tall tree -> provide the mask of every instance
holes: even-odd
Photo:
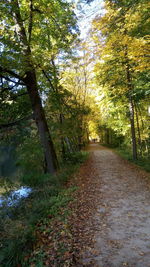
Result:
[[[75,22],[75,17],[68,4],[62,1],[55,1],[50,2],[46,0],[42,1],[38,0],[20,0],[22,1],[15,0],[13,1],[1,1],[1,19],[2,33],[3,37],[1,42],[2,44],[1,52],[2,56],[0,71],[3,82],[9,81],[9,85],[13,84],[14,87],[21,83],[27,90],[31,103],[42,146],[44,151],[47,169],[47,172],[53,173],[56,171],[58,164],[56,154],[48,127],[39,91],[43,89],[38,77],[42,66],[46,65],[51,56],[52,52],[58,53],[63,51],[73,40],[76,34],[74,33],[76,29]]]

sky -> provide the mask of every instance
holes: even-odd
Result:
[[[79,5],[79,0],[76,0],[76,7],[75,12],[78,18],[78,24],[81,34],[81,38],[84,39],[86,38],[87,34],[90,29],[91,25],[91,21],[93,20],[95,16],[104,14],[104,4],[103,0],[93,0],[90,4],[80,3]]]

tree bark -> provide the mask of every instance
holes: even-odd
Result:
[[[133,100],[131,96],[129,96],[129,104],[130,118],[131,130],[132,144],[133,160],[137,160],[137,148],[136,137],[135,130],[134,115],[134,105]]]
[[[30,45],[32,30],[32,0],[30,0],[30,12],[29,27],[28,31],[29,39],[27,37],[26,31],[23,22],[20,11],[19,1],[15,0],[14,2],[15,10],[15,15],[16,21],[20,29],[20,39],[24,47],[25,69],[25,75],[23,80],[25,83],[29,96],[31,102],[34,115],[40,138],[43,148],[45,156],[46,164],[46,171],[52,174],[55,172],[58,166],[58,163],[56,155],[51,137],[49,131],[44,111],[39,94],[38,89],[36,76],[36,72],[34,66],[32,62],[32,53]]]
[[[61,138],[60,136],[61,140],[61,149],[62,157],[65,161],[66,155],[66,153],[64,139],[62,127],[63,125],[63,117],[62,113],[59,114],[60,124],[60,134]]]
[[[137,145],[136,138],[135,127],[134,116],[135,118],[134,111],[134,104],[131,93],[132,91],[131,77],[130,72],[129,64],[127,61],[126,66],[126,71],[127,83],[129,98],[129,109],[130,119],[131,131],[132,147],[133,160],[137,160]]]
[[[106,130],[106,142],[109,146],[110,142],[110,132],[108,128]]]
[[[32,106],[33,111],[40,138],[43,148],[45,156],[47,172],[51,173],[52,174],[55,172],[58,166],[57,158],[56,155],[51,137],[49,131],[47,123],[41,101],[38,91],[37,85],[36,76],[34,69],[32,68],[33,69],[27,72],[26,73],[26,78],[25,78],[27,89],[30,99]]]
[[[135,108],[136,121],[138,134],[138,142],[140,149],[140,155],[142,155],[142,147],[141,136],[140,127],[139,120],[138,111],[136,105],[137,104],[134,104]]]

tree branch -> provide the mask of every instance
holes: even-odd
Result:
[[[0,124],[0,129],[7,128],[15,126],[19,124],[23,121],[33,119],[34,121],[34,115],[32,114],[28,115],[30,116],[24,117],[22,118],[13,122],[5,124]]]
[[[32,32],[33,20],[33,2],[34,1],[30,0],[30,11],[29,24],[28,31],[29,39],[28,40],[30,45]]]
[[[19,94],[15,94],[11,96],[11,99],[15,100],[17,97],[22,97],[20,96],[28,95],[28,92],[26,92]]]
[[[23,86],[24,84],[25,86],[25,78],[24,78],[20,75],[11,70],[4,68],[1,66],[0,67],[0,72],[3,73],[7,73],[15,78],[16,78],[24,82]],[[2,77],[6,79],[6,80],[9,79],[11,78],[9,78],[4,76],[4,77],[2,76],[4,75],[0,74]],[[15,83],[15,81],[10,80],[10,81]],[[18,81],[17,82],[18,84]]]
[[[20,85],[20,83],[18,84],[16,84],[11,87],[4,87],[0,88],[0,92],[1,96],[5,91],[10,91],[14,89],[15,86]],[[24,93],[19,94],[17,95],[16,93],[16,97],[19,96],[21,96],[29,93],[26,92]],[[15,93],[13,91],[11,92]],[[21,85],[23,85],[22,83]]]
[[[55,92],[55,89],[50,79],[45,71],[45,70],[42,69],[42,71],[47,80],[50,84],[50,85],[54,92]]]
[[[15,9],[14,10],[16,11],[14,11],[17,23],[19,25],[20,31],[20,36],[23,43],[27,48],[28,50],[29,45],[28,47],[28,42],[25,29],[23,23],[22,17],[21,17],[19,4],[18,0],[14,0]]]

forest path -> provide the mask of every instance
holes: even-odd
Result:
[[[92,144],[87,148],[91,153],[91,157],[89,163],[87,173],[89,181],[87,193],[90,189],[91,191],[88,195],[87,206],[90,201],[90,195],[95,194],[96,207],[90,222],[86,227],[86,231],[90,231],[94,240],[94,247],[86,249],[83,255],[82,263],[78,266],[84,266],[115,267],[120,267],[124,266],[135,267],[150,267],[150,183],[149,174],[133,164],[123,159],[111,150],[96,144]],[[81,177],[82,175],[82,166],[81,168]]]

